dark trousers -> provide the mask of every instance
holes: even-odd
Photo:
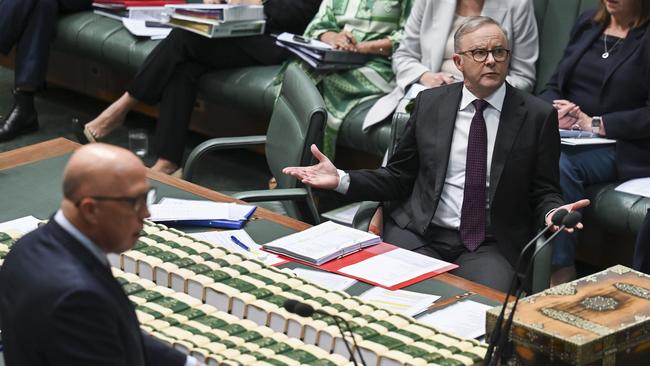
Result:
[[[510,282],[514,273],[514,269],[504,256],[499,251],[495,241],[486,239],[475,252],[468,251],[463,244],[458,231],[440,228],[430,229],[426,238],[406,229],[400,228],[387,214],[384,217],[383,240],[398,246],[416,243],[420,245],[415,252],[459,265],[459,267],[450,273],[504,292],[509,290]]]
[[[148,56],[138,72],[128,91],[135,98],[148,104],[160,103],[160,114],[154,144],[154,148],[158,156],[180,165],[182,161],[187,130],[197,93],[199,77],[212,70],[258,65],[269,65],[278,64],[285,60],[288,55],[282,48],[275,46],[273,38],[269,36],[211,39],[186,31],[175,29]]]
[[[0,52],[6,54],[16,45],[16,58],[15,81],[16,86],[27,86],[35,88],[41,88],[45,82],[49,53],[50,43],[55,34],[57,20],[59,13],[85,10],[90,9],[92,0],[1,0],[0,5]]]
[[[633,268],[637,270],[645,273],[650,275],[650,213],[648,213],[645,219],[642,224],[638,234],[634,252],[633,264]]]

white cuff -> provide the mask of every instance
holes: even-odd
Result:
[[[346,194],[349,188],[350,182],[350,178],[349,174],[342,170],[338,169],[337,168],[337,172],[339,177],[339,181],[338,185],[335,189],[335,191],[342,194]]]

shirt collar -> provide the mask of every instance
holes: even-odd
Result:
[[[496,91],[489,96],[483,99],[487,101],[491,107],[495,108],[497,111],[501,112],[503,105],[505,97],[506,87],[505,81]],[[476,97],[465,85],[463,85],[461,102],[460,105],[459,110],[463,110],[467,108],[473,101],[480,98]]]
[[[67,232],[72,236],[79,242],[97,258],[101,262],[108,266],[110,266],[105,252],[102,250],[91,240],[71,223],[65,216],[61,210],[58,210],[54,216],[54,220]]]

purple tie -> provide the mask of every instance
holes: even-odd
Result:
[[[487,158],[487,131],[483,112],[489,103],[481,99],[477,99],[472,102],[476,110],[472,119],[468,137],[463,204],[462,203],[460,229],[460,237],[466,248],[471,252],[475,251],[485,239],[486,215],[486,180]]]

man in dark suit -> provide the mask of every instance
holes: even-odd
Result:
[[[37,114],[34,105],[34,93],[44,85],[49,54],[50,43],[55,33],[56,23],[59,13],[79,11],[90,8],[92,0],[5,0],[0,2],[0,52],[6,54],[16,45],[14,105],[0,123],[0,141],[6,141],[24,133],[36,130],[38,126]]]
[[[7,365],[156,365],[171,366],[196,365],[196,359],[187,356],[142,333],[133,306],[111,272],[106,253],[118,253],[131,249],[139,236],[145,217],[149,216],[148,205],[154,198],[146,176],[146,169],[135,155],[121,148],[102,144],[93,144],[81,148],[73,154],[64,171],[63,198],[60,209],[46,224],[20,239],[7,256],[0,271],[0,321],[5,348],[4,354]]]
[[[464,83],[458,83],[421,92],[416,99],[414,109],[403,136],[387,166],[376,170],[351,171],[348,175],[339,170],[313,146],[312,151],[321,163],[310,167],[285,168],[285,172],[314,187],[334,189],[353,200],[396,201],[385,220],[383,234],[385,241],[431,256],[460,264],[455,274],[503,291],[507,291],[513,272],[513,266],[523,245],[531,238],[535,229],[550,222],[551,212],[564,204],[558,185],[559,140],[556,111],[546,103],[505,83],[509,59],[508,40],[500,25],[489,17],[473,17],[460,27],[455,36],[454,62],[464,76]],[[562,207],[570,210],[587,205],[588,200]]]
[[[83,135],[79,134],[82,139],[92,141],[103,138],[123,123],[127,114],[138,101],[153,105],[160,103],[160,115],[154,141],[154,149],[158,159],[152,169],[169,175],[181,166],[185,144],[185,138],[197,95],[199,78],[208,71],[249,66],[281,64],[290,54],[287,50],[276,45],[272,34],[279,34],[283,32],[302,34],[307,26],[318,10],[321,0],[271,0],[263,3],[266,20],[265,34],[259,36],[210,39],[185,30],[176,29],[150,53],[136,75],[127,92],[83,128]],[[230,4],[262,4],[261,0],[229,0]],[[204,2],[215,2],[215,0],[204,0]]]

